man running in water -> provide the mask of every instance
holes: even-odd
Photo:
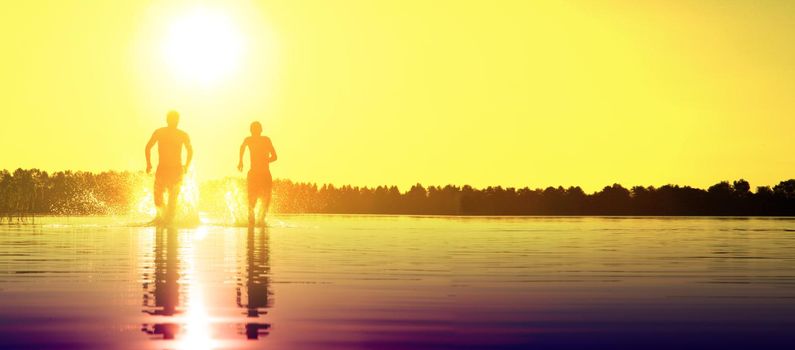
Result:
[[[154,200],[157,211],[157,215],[154,221],[157,224],[163,224],[170,225],[175,215],[177,200],[183,175],[189,167],[193,156],[193,151],[188,134],[178,129],[179,115],[175,110],[167,113],[167,126],[155,130],[145,148],[145,153],[147,165],[146,172],[150,174],[152,167],[150,157],[150,151],[154,144],[158,143],[158,166],[155,174],[154,191]],[[182,163],[182,151],[183,145],[187,151],[187,158],[184,167]],[[168,191],[169,196],[168,203],[164,214],[164,191]]]
[[[250,126],[251,136],[245,138],[240,148],[238,170],[243,171],[243,157],[247,146],[248,147],[250,156],[250,169],[247,176],[248,200],[248,213],[249,227],[253,227],[255,223],[254,210],[258,199],[261,199],[262,206],[259,215],[259,224],[264,227],[265,225],[265,215],[268,209],[271,197],[272,178],[269,169],[269,164],[277,160],[277,156],[271,140],[267,137],[261,135],[262,131],[262,127],[260,123],[255,121]]]

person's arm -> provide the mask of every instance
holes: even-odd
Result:
[[[145,147],[146,167],[146,172],[147,174],[151,172],[152,167],[151,162],[151,157],[150,153],[151,149],[157,141],[157,131],[154,131],[150,139],[147,143]]]
[[[270,148],[270,155],[269,162],[273,162],[277,160],[278,158],[274,147],[272,143],[273,142],[269,140]]]
[[[187,172],[191,164],[193,156],[193,149],[189,137],[186,133],[185,138],[184,145],[187,151],[187,154],[186,163],[183,170],[184,173],[188,173]]]
[[[238,171],[242,172],[243,168],[243,158],[247,144],[248,138],[245,138],[243,142],[240,147],[239,154],[239,162],[237,167]]]

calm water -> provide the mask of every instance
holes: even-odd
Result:
[[[51,218],[26,226],[0,226],[0,349],[221,349],[258,348],[269,349],[598,348],[789,348],[795,341],[795,219],[644,218],[444,218],[321,216],[284,216],[273,220],[273,228],[251,233],[244,228],[213,226],[165,231],[127,225],[123,220],[108,218]]]

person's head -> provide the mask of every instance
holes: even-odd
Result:
[[[261,135],[262,131],[262,126],[260,122],[256,121],[251,123],[250,128],[251,133],[253,136],[257,136]]]
[[[179,113],[176,111],[172,110],[168,112],[166,120],[167,121],[167,125],[170,127],[176,128],[178,124],[179,120]]]

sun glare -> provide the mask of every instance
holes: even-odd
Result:
[[[229,17],[222,12],[203,8],[199,8],[185,14],[177,19],[171,24],[164,43],[164,52],[166,60],[173,71],[182,78],[205,85],[215,82],[231,74],[239,67],[243,46],[243,37]]]

